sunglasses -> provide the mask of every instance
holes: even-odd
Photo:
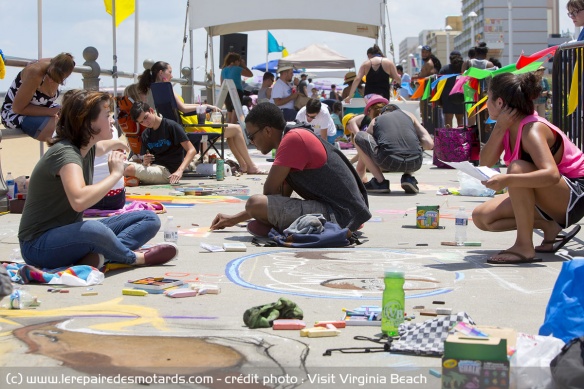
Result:
[[[575,18],[582,10],[581,9],[579,10],[575,10],[567,13],[567,16],[571,18]]]
[[[252,134],[248,134],[247,137],[250,142],[253,142],[254,141],[254,137],[260,132],[265,129],[265,128],[265,127],[258,130]]]

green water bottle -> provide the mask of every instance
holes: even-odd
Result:
[[[399,324],[401,324],[404,320],[405,293],[403,288],[405,279],[404,278],[404,273],[399,271],[391,270],[385,272],[384,279],[385,288],[383,293],[382,302],[382,310],[381,331],[389,337],[397,336]]]
[[[219,182],[220,181],[224,180],[224,160],[222,159],[217,159],[216,162],[216,178]]]

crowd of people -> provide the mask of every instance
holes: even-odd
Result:
[[[19,73],[7,93],[1,112],[2,122],[9,128],[17,128],[50,146],[33,169],[18,234],[21,251],[26,263],[41,268],[56,268],[84,263],[101,268],[105,261],[135,266],[162,265],[178,256],[178,246],[165,242],[142,248],[160,231],[160,218],[151,211],[130,212],[97,220],[83,220],[83,212],[92,207],[104,209],[124,207],[123,177],[135,177],[143,184],[177,184],[198,154],[181,124],[159,115],[154,108],[151,84],[171,81],[171,65],[160,60],[140,76],[138,83],[127,88],[126,95],[133,100],[130,118],[147,129],[141,134],[142,150],[134,161],[127,160],[128,145],[118,138],[112,117],[113,102],[108,93],[70,89],[58,104],[59,89],[76,66],[72,54],[64,53],[29,64]],[[225,127],[225,138],[244,172],[267,174],[262,194],[253,194],[238,215],[217,214],[209,229],[218,230],[251,220],[247,228],[254,235],[265,236],[272,227],[282,232],[304,214],[318,214],[354,232],[371,218],[367,193],[391,191],[385,173],[402,173],[400,184],[407,195],[420,192],[414,173],[421,168],[425,151],[434,148],[433,138],[417,117],[390,102],[392,82],[398,86],[412,79],[375,45],[367,50],[367,59],[356,72],[348,72],[344,78],[345,88],[339,92],[334,84],[327,96],[319,96],[306,73],[295,79],[293,66],[282,61],[277,69],[278,77],[265,72],[255,107],[246,99],[245,126],[248,140],[264,155],[275,150],[275,158],[269,172],[261,172],[250,158],[241,126],[235,123],[233,101],[225,102],[232,122]],[[540,106],[550,90],[541,68],[532,73],[495,75],[487,86],[487,111],[496,124],[480,155],[480,165],[495,166],[503,153],[507,171],[482,182],[488,189],[509,191],[474,208],[472,221],[483,231],[517,231],[515,245],[491,257],[487,262],[499,264],[535,262],[537,252],[555,252],[578,232],[579,226],[566,236],[560,232],[584,217],[584,153],[558,128],[546,120]],[[443,67],[427,45],[422,48],[423,66],[414,79],[434,74],[459,74],[471,67],[490,69],[500,66],[495,59],[487,59],[488,48],[481,43],[464,59],[459,51],[451,51],[448,64]],[[240,77],[252,75],[241,57],[231,52],[225,59],[221,78],[234,80],[240,100],[245,100]],[[333,143],[344,131],[352,138],[357,152],[355,167]],[[445,97],[441,100],[447,125],[463,121],[464,108]],[[361,96],[367,101],[363,114],[342,114],[342,103]],[[583,1],[569,0],[567,7],[574,24],[584,24]],[[202,105],[213,112],[221,108],[207,104],[188,104],[175,94],[176,105],[182,114],[192,112]],[[543,230],[543,242],[534,248],[533,229]],[[444,89],[447,97],[454,83],[450,81]],[[300,107],[296,103],[301,97],[306,99]]]

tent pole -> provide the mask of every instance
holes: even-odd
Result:
[[[37,0],[37,28],[38,38],[37,42],[38,46],[37,48],[38,52],[39,53],[37,53],[39,61],[41,59],[43,54],[42,53],[42,0]],[[40,155],[42,156],[44,153],[44,142],[39,142],[40,146]]]
[[[266,61],[265,72],[268,72],[269,62],[268,57],[269,59],[269,32],[270,31],[266,30]]]
[[[210,48],[211,67],[212,77],[212,92],[213,104],[216,104],[215,87],[215,78],[214,57],[213,42],[212,27],[209,27],[208,36]]]
[[[188,103],[194,103],[195,99],[194,98],[194,53],[193,30],[189,28],[189,37],[190,45],[189,43],[190,55],[190,59],[189,57],[190,63],[191,74],[190,79],[190,85],[191,101]]]
[[[113,40],[113,65],[112,69],[113,87],[113,92],[114,97],[117,97],[117,58],[116,35],[116,0],[112,0],[112,18]],[[115,108],[114,111],[115,113]]]
[[[135,17],[134,38],[134,82],[138,82],[138,67],[139,45],[139,3],[137,0],[135,3],[135,14],[134,12]]]
[[[382,30],[382,41],[383,53],[387,56],[386,34],[385,16],[386,4],[386,0],[383,0],[383,2],[381,5],[382,9],[380,13],[381,22]]]

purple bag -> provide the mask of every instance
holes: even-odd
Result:
[[[452,162],[461,162],[465,161],[478,160],[478,155],[480,151],[480,144],[478,141],[477,131],[475,127],[460,127],[456,128],[441,128],[435,130],[434,139],[434,143],[433,164],[439,168],[451,168],[451,167],[439,161]]]

